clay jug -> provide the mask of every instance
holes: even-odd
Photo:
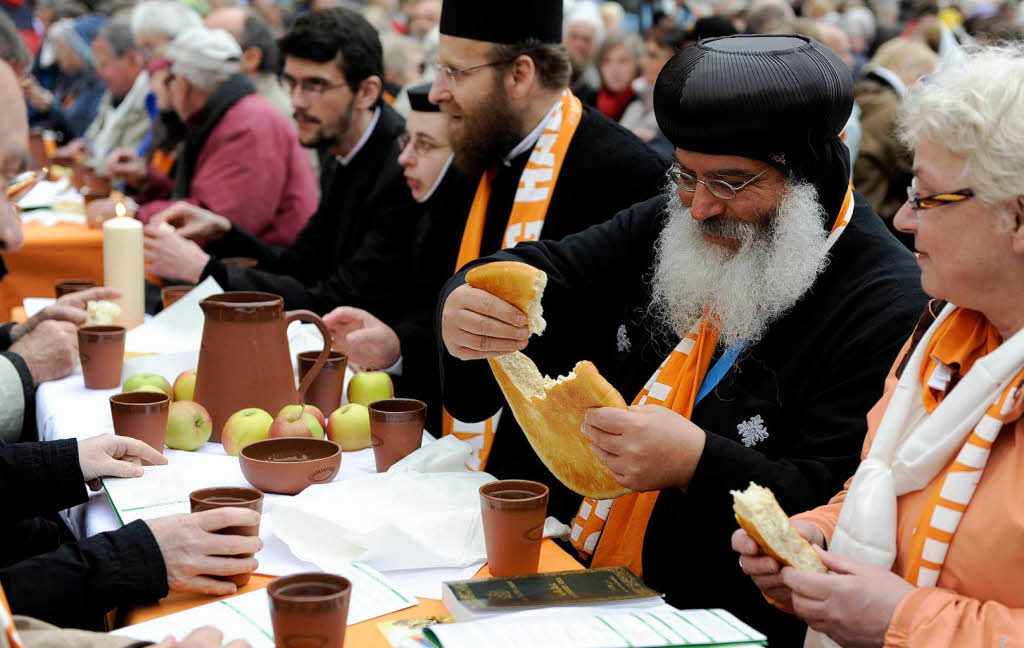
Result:
[[[229,417],[239,410],[250,407],[262,408],[275,417],[283,406],[304,402],[306,390],[319,374],[329,356],[332,337],[323,321],[311,311],[301,310],[285,312],[281,296],[259,292],[229,292],[208,297],[200,302],[205,318],[197,371],[194,399],[208,410],[213,420],[212,442],[220,441],[222,428]],[[313,366],[296,389],[286,332],[288,324],[297,319],[317,325],[324,339],[324,347]]]

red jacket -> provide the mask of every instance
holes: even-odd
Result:
[[[228,110],[214,128],[199,154],[187,201],[224,216],[238,226],[267,243],[280,246],[289,246],[318,206],[318,189],[308,155],[299,143],[293,127],[284,116],[256,93],[244,97]],[[170,200],[153,200],[141,206],[138,216],[144,223],[176,201]]]

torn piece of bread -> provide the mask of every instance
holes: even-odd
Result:
[[[541,300],[547,281],[546,273],[527,264],[519,262],[501,261],[475,267],[466,274],[466,281],[472,286],[488,292],[517,307],[528,316],[530,333],[539,335],[546,329],[546,323],[542,316]]]
[[[115,303],[103,300],[87,301],[86,310],[86,320],[84,326],[107,326],[116,324],[117,319],[121,313],[120,307]]]
[[[609,470],[591,448],[591,442],[580,430],[586,410],[593,407],[615,407],[625,409],[626,403],[616,389],[601,376],[595,366],[589,361],[578,362],[569,375],[554,380],[541,374],[531,359],[519,352],[487,360],[517,420],[537,454],[550,471],[566,486],[579,494],[600,499],[607,499],[631,492],[616,481]]]
[[[800,535],[778,503],[770,489],[759,486],[751,482],[745,491],[730,491],[734,499],[733,509],[738,523],[760,546],[764,552],[784,564],[800,570],[826,574],[828,571],[808,541]]]

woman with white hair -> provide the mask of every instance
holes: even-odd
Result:
[[[1024,643],[1024,502],[1020,497],[1024,481],[1024,231],[1024,44],[976,50],[960,65],[944,67],[910,91],[900,118],[902,137],[914,153],[914,178],[895,225],[914,237],[924,290],[938,299],[926,313],[886,383],[884,397],[868,415],[869,431],[863,461],[844,491],[825,506],[793,518],[797,530],[815,546],[830,574],[799,572],[761,554],[756,544],[741,530],[732,537],[743,569],[777,606],[790,610],[809,624],[808,645],[881,646],[1010,646]]]
[[[131,14],[131,29],[135,42],[139,45],[147,65],[155,59],[163,58],[164,50],[179,34],[189,28],[201,25],[203,21],[196,12],[175,0],[146,0],[136,5]]]

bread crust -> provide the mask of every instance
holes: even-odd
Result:
[[[800,564],[791,557],[785,556],[761,531],[756,521],[741,514],[736,505],[734,505],[734,516],[740,526],[760,547],[762,551],[784,565],[798,569],[820,573],[828,573],[828,570],[814,551],[810,543],[801,535],[786,517],[788,523],[783,531],[786,535],[786,539],[800,546],[799,553]],[[781,516],[786,516],[769,490],[768,495]],[[738,493],[733,491],[734,496]]]
[[[580,361],[574,368],[575,377],[544,386],[544,396],[535,395],[528,385],[520,386],[505,368],[504,363],[514,363],[520,371],[532,372],[538,380],[544,381],[532,360],[518,352],[488,361],[516,419],[525,433],[532,447],[548,469],[564,484],[576,493],[598,499],[612,498],[631,492],[617,482],[608,468],[592,449],[591,442],[580,430],[586,410],[593,407],[613,407],[624,409],[628,406],[616,389],[602,377],[595,366],[589,361]]]
[[[532,300],[538,296],[535,283],[539,277],[547,277],[544,272],[525,263],[509,261],[498,261],[474,267],[466,275],[466,281],[472,286],[488,292],[513,305],[526,313]]]

